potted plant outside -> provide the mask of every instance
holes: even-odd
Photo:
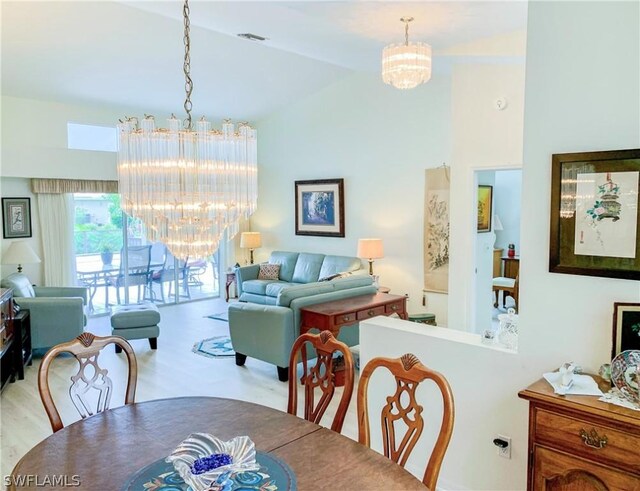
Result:
[[[107,244],[103,244],[101,247],[101,258],[104,265],[111,265],[113,258],[113,250],[111,246]]]

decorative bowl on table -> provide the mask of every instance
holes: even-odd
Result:
[[[628,350],[620,353],[611,361],[611,381],[616,388],[629,400],[637,404],[640,404],[640,350]]]
[[[257,471],[260,467],[256,460],[255,444],[246,436],[239,436],[225,442],[209,434],[203,433],[193,433],[182,442],[178,446],[165,460],[172,463],[175,469],[186,483],[195,491],[205,491],[211,489],[224,489],[226,483],[232,475],[240,472]]]

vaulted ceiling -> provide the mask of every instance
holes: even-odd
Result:
[[[448,54],[452,48],[479,39],[526,29],[527,2],[359,2],[300,1],[296,2],[220,2],[192,1],[190,5],[192,32],[192,65],[194,116],[203,113],[212,118],[229,117],[236,119],[254,120],[337,81],[355,71],[378,72],[383,45],[403,40],[403,25],[397,20],[404,15],[414,16],[409,38],[427,42],[433,46],[435,56]],[[181,111],[183,98],[182,1],[90,2],[91,1],[2,2],[2,95],[77,103],[88,103],[133,108],[139,110]],[[267,41],[259,43],[237,38],[237,34],[246,32],[268,37]]]

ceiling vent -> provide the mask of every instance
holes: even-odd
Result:
[[[257,35],[250,33],[240,33],[236,36],[253,41],[259,41],[261,42],[267,40],[269,39],[258,35]]]

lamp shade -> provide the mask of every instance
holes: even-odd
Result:
[[[40,263],[41,260],[26,241],[16,241],[11,243],[11,244],[7,251],[2,255],[2,264],[21,264]]]
[[[493,219],[493,225],[494,223],[493,230],[496,231],[502,231],[504,230],[503,225],[498,215],[496,214],[494,214]]]
[[[359,239],[358,243],[357,256],[361,258],[370,259],[376,259],[383,258],[384,256],[383,244],[382,239],[370,238],[365,239]]]
[[[241,248],[254,249],[261,247],[261,232],[243,232],[241,235],[240,246]]]

